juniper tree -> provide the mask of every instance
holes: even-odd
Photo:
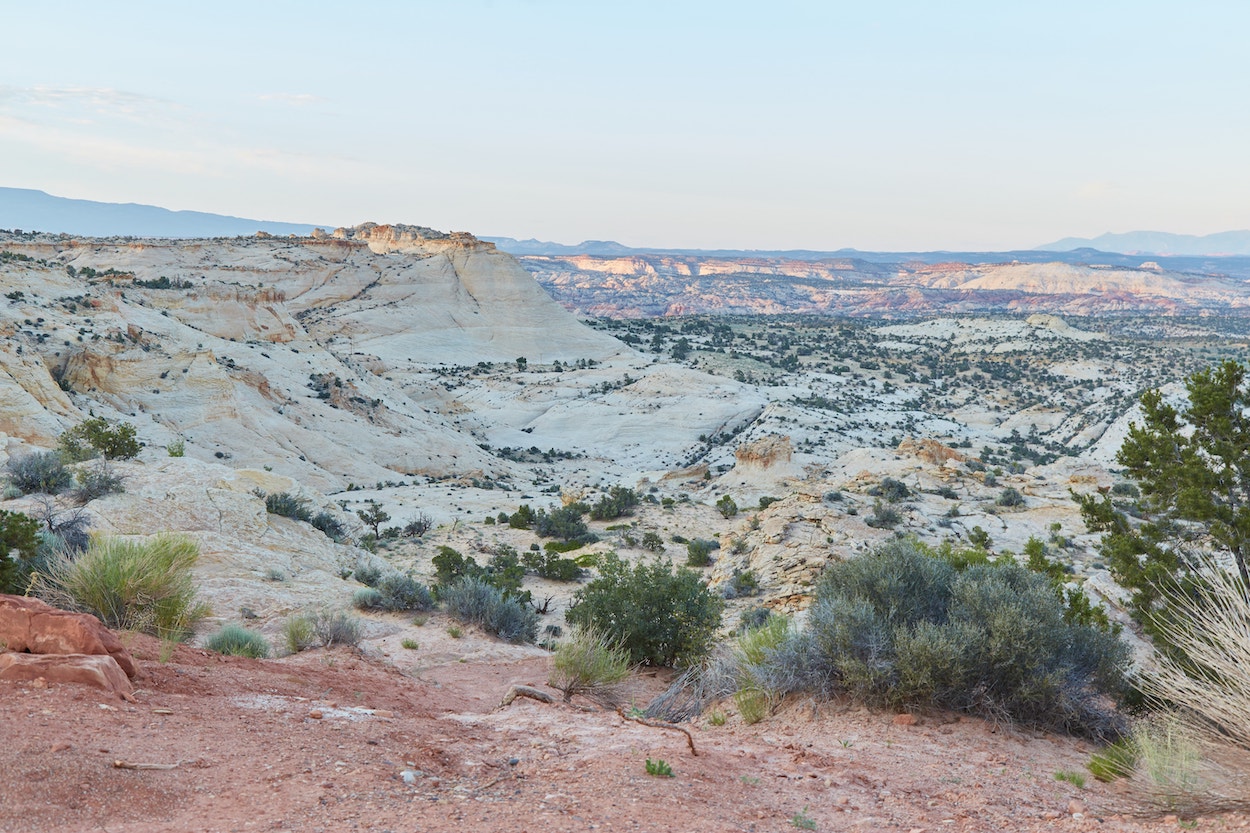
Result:
[[[1250,554],[1250,393],[1246,367],[1232,360],[1197,372],[1185,380],[1189,403],[1179,409],[1168,403],[1160,390],[1149,390],[1141,397],[1142,421],[1132,423],[1116,460],[1140,488],[1141,498],[1134,506],[1115,501],[1111,495],[1076,497],[1089,529],[1104,532],[1100,548],[1116,580],[1131,593],[1131,612],[1150,636],[1159,637],[1173,617],[1166,591],[1190,593],[1211,568],[1237,571],[1244,590],[1250,587],[1247,559]]]

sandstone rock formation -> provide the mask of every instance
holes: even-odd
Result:
[[[130,679],[136,675],[136,667],[133,660],[114,634],[93,616],[57,609],[37,599],[0,593],[0,643],[7,652],[58,655],[100,655],[109,657]]]
[[[0,681],[43,681],[51,683],[85,684],[127,697],[133,693],[133,687],[128,677],[113,657],[108,655],[68,654],[28,654],[8,652],[0,654]]]

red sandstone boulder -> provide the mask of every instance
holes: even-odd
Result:
[[[89,685],[127,697],[134,693],[130,681],[114,658],[106,654],[36,654],[7,652],[0,655],[0,680],[19,681],[30,681],[42,679],[52,683],[72,683]]]
[[[12,595],[0,594],[0,649],[18,653],[43,654],[86,654],[111,656],[126,676],[133,679],[137,672],[133,659],[112,632],[93,616],[60,610],[36,599]]]

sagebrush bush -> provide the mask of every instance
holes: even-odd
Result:
[[[352,596],[352,606],[358,609],[365,610],[381,609],[382,594],[376,588],[370,587],[365,587],[355,590]]]
[[[77,486],[71,493],[72,500],[80,505],[84,505],[92,501],[109,495],[123,492],[124,476],[118,473],[111,467],[106,459],[100,459],[95,463],[78,471],[76,475]]]
[[[199,547],[191,538],[162,533],[145,541],[110,537],[95,537],[82,555],[75,557],[63,552],[54,554],[31,579],[34,593],[55,606],[94,614],[111,628],[146,632],[164,639],[184,640],[190,636],[196,623],[209,612],[207,605],[197,602],[191,570],[199,555]]]
[[[59,453],[54,451],[36,452],[10,457],[6,464],[5,471],[10,484],[25,494],[41,493],[54,495],[66,490],[73,484],[73,476]]]
[[[319,645],[326,646],[340,645],[357,646],[363,637],[363,629],[359,619],[350,616],[344,611],[321,610],[311,615],[309,619],[313,633]]]
[[[222,629],[208,637],[205,647],[218,653],[255,658],[268,658],[271,653],[271,646],[260,633],[246,629],[236,624],[227,624]]]
[[[506,596],[503,591],[480,578],[466,576],[440,591],[440,599],[450,614],[461,621],[475,625],[510,642],[534,642],[537,637],[537,615],[534,610],[514,597]]]
[[[612,701],[612,688],[629,676],[630,665],[628,652],[611,642],[607,636],[593,628],[575,626],[559,644],[553,657],[553,667],[548,684],[562,691],[566,702],[576,695],[585,694],[597,699]]]
[[[353,606],[362,609],[378,610],[394,612],[401,611],[417,612],[429,610],[435,605],[430,589],[410,575],[394,571],[384,571],[358,567],[356,573],[359,580],[372,586],[357,590],[353,596]],[[363,578],[360,572],[364,569]]]
[[[723,600],[711,593],[697,574],[687,569],[674,569],[670,561],[660,560],[631,566],[614,553],[605,553],[599,561],[600,576],[580,589],[566,615],[568,623],[596,628],[628,651],[632,663],[667,666],[697,663],[709,650],[723,610]]]
[[[1116,635],[1089,625],[1066,622],[1064,605],[1048,578],[1009,562],[974,564],[961,569],[915,542],[902,540],[883,545],[868,555],[830,566],[822,579],[804,629],[773,650],[757,672],[769,689],[781,691],[803,688],[828,694],[842,692],[871,705],[910,707],[931,705],[1004,720],[1098,736],[1116,736],[1123,726],[1118,716],[1104,705],[1106,696],[1121,692],[1129,651]]]
[[[430,610],[435,604],[429,588],[408,574],[393,571],[383,575],[375,586],[382,596],[381,605],[383,610],[394,611],[411,611],[416,612]]]

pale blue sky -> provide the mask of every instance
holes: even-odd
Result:
[[[454,2],[41,2],[3,4],[4,49],[0,51],[0,184],[80,198],[149,204],[295,222],[407,222],[483,234],[558,240],[613,239],[632,245],[753,248],[1000,249],[1038,245],[1063,236],[1146,229],[1201,234],[1250,226],[1250,2],[632,2],[461,0]]]

